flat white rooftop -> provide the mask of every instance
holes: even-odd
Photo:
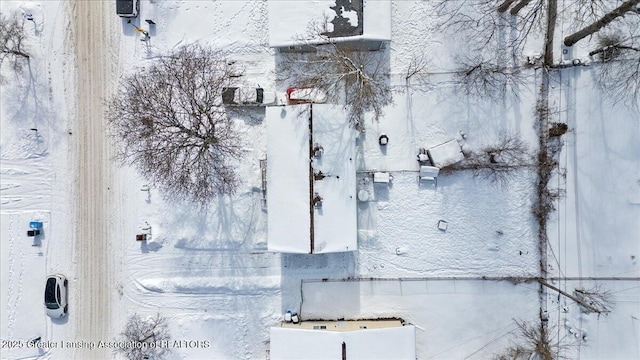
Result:
[[[282,47],[302,44],[303,39],[313,43],[314,39],[309,36],[309,25],[314,22],[321,23],[328,21],[328,30],[334,34],[329,36],[338,40],[372,40],[391,41],[391,5],[390,0],[320,0],[308,1],[268,0],[269,25],[269,43],[271,47]]]
[[[355,156],[355,132],[350,126],[343,108],[327,104],[305,104],[281,107],[268,107],[266,111],[267,133],[267,199],[268,221],[268,251],[292,253],[322,253],[352,251],[357,250],[357,220]],[[323,148],[322,156],[314,157],[311,150],[316,144]],[[322,198],[321,206],[314,206],[312,199],[316,194]]]
[[[300,253],[310,253],[310,217],[309,146],[310,136],[308,120],[303,118],[308,115],[307,105],[298,105],[283,107],[266,107],[267,135],[267,199],[268,221],[268,250],[277,252]]]
[[[343,350],[349,360],[370,360],[383,359],[416,360],[415,343],[415,326],[406,326],[348,331],[336,331],[297,329],[278,327],[272,327],[270,331],[270,360],[311,360],[342,359]]]

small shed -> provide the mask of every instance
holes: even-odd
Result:
[[[268,0],[269,34],[269,45],[281,52],[294,52],[313,51],[307,44],[321,44],[322,42],[309,35],[310,25],[314,23],[322,24],[326,23],[327,32],[323,34],[338,43],[354,44],[361,48],[368,50],[380,50],[391,40],[391,0],[326,0],[306,1]]]
[[[453,139],[443,143],[430,148],[427,150],[427,154],[430,161],[432,165],[438,168],[442,168],[446,166],[454,164],[464,159],[464,156],[462,152],[461,147],[457,140]]]

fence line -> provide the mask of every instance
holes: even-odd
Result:
[[[478,276],[474,277],[466,276],[436,276],[432,277],[407,277],[387,278],[365,277],[351,277],[339,279],[319,278],[321,279],[302,279],[302,284],[307,283],[332,282],[353,282],[376,281],[397,281],[401,282],[406,281],[489,281],[507,281],[517,283],[545,281],[577,281],[581,280],[602,281],[640,281],[640,277],[553,277],[530,277],[508,276]]]

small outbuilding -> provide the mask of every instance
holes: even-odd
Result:
[[[446,166],[455,164],[463,160],[464,158],[461,147],[457,140],[453,139],[432,147],[427,150],[427,154],[430,161],[432,165],[438,168],[442,168]]]

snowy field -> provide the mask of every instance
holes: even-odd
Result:
[[[358,187],[369,192],[369,201],[358,203],[358,252],[311,255],[282,254],[267,252],[267,213],[262,203],[259,159],[264,159],[267,151],[266,123],[259,117],[234,119],[245,136],[245,159],[239,171],[244,184],[236,195],[215,198],[207,212],[199,212],[191,203],[165,202],[158,190],[140,191],[147,182],[128,167],[114,167],[109,185],[111,239],[79,239],[74,236],[77,220],[73,130],[83,121],[75,116],[76,80],[70,3],[55,1],[1,1],[2,13],[32,13],[35,21],[26,23],[32,70],[16,78],[3,64],[0,135],[0,338],[3,342],[0,358],[66,359],[95,353],[66,348],[32,348],[23,344],[40,335],[44,341],[87,341],[76,324],[83,310],[77,306],[86,294],[78,294],[80,252],[74,244],[80,241],[108,241],[114,262],[108,266],[110,313],[94,315],[111,319],[111,342],[131,314],[167,316],[172,340],[197,341],[200,345],[171,348],[170,359],[266,359],[269,347],[269,327],[278,325],[287,309],[298,311],[304,319],[399,317],[416,326],[416,352],[419,359],[487,359],[511,343],[518,333],[514,319],[536,323],[540,304],[537,284],[479,280],[483,277],[530,277],[539,275],[537,229],[531,211],[536,173],[525,168],[514,175],[507,187],[498,187],[461,172],[439,176],[437,186],[418,183],[417,150],[466,136],[465,144],[473,150],[496,140],[501,133],[518,133],[533,151],[537,145],[533,115],[538,81],[533,71],[519,98],[509,96],[499,104],[456,94],[447,74],[436,75],[428,85],[406,82],[403,74],[415,53],[428,53],[434,72],[451,71],[451,34],[429,33],[433,10],[427,1],[392,1],[392,42],[389,50],[394,100],[378,123],[370,121],[356,145]],[[638,112],[608,104],[593,87],[590,67],[563,69],[561,78],[555,79],[552,102],[570,128],[560,160],[567,176],[556,180],[567,192],[549,222],[549,275],[559,277],[625,277],[625,281],[599,281],[615,296],[616,306],[609,316],[584,315],[573,302],[550,291],[547,310],[558,339],[581,346],[566,351],[567,357],[585,359],[640,359],[640,156]],[[112,2],[103,15],[115,32],[100,46],[117,60],[109,65],[109,74],[125,74],[180,45],[197,41],[222,48],[246,68],[245,85],[284,90],[289,84],[275,83],[275,53],[269,47],[267,1],[143,1],[135,25],[150,31],[151,39],[147,45],[131,25],[117,17]],[[54,322],[44,314],[42,299],[45,276],[63,272],[70,280],[69,317]],[[26,235],[29,220],[44,222],[44,234],[35,245]],[[394,178],[389,185],[365,181],[371,171],[389,171]],[[553,283],[565,291],[592,285],[593,281],[563,280]],[[135,234],[150,225],[152,241],[135,242]],[[382,150],[377,141],[381,133],[389,136],[389,145]],[[446,232],[436,228],[440,219],[449,222]],[[20,347],[4,346],[5,341],[20,341]],[[432,279],[428,277],[462,277],[468,280]],[[151,27],[142,20],[151,18],[158,24]],[[103,350],[96,358],[115,355]],[[361,277],[363,281],[339,281]]]

